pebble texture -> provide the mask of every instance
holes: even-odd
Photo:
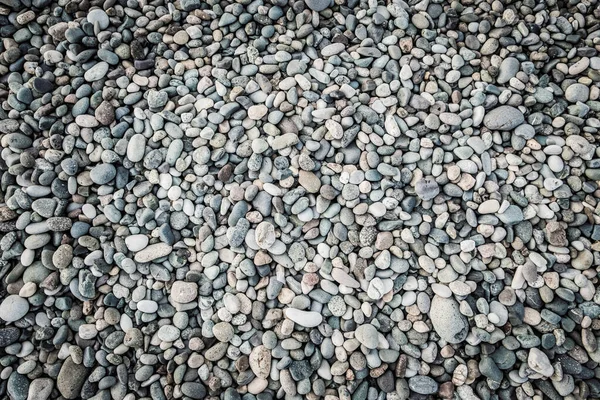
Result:
[[[600,29],[599,1],[397,0],[106,0],[0,0],[0,398],[15,400],[180,400],[194,399],[251,400],[600,399],[600,299],[597,270],[600,265]]]

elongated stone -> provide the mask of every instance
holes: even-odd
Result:
[[[316,312],[310,311],[305,311],[293,308],[286,308],[285,313],[286,317],[293,321],[295,323],[301,326],[308,328],[312,328],[318,326],[322,322],[323,318],[321,314]]]
[[[152,261],[165,256],[171,253],[172,247],[164,243],[157,243],[148,246],[136,254],[134,259],[137,262],[143,263]]]

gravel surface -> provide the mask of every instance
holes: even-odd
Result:
[[[134,400],[209,399],[240,400],[569,399],[600,399],[600,292],[597,272],[600,265],[600,13],[599,1],[399,0],[153,0],[0,0],[0,398],[14,400]]]

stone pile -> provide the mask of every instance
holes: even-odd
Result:
[[[398,400],[403,399],[583,399],[600,397],[600,299],[597,270],[600,265],[600,9],[597,1],[287,0],[154,0],[0,0],[0,397],[17,400],[256,399]]]

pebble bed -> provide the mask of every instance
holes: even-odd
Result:
[[[0,398],[15,400],[257,399],[394,400],[412,399],[600,399],[600,292],[597,272],[600,265],[600,8],[597,1],[401,0],[105,0],[0,0]]]

